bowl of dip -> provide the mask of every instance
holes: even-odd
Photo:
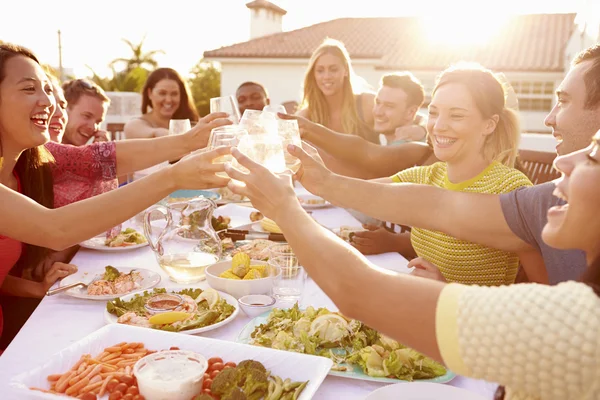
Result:
[[[146,400],[188,400],[201,393],[204,374],[208,367],[208,362],[204,356],[191,351],[173,350],[169,351],[163,351],[151,354],[139,360],[132,370],[137,380],[139,392]]]
[[[272,309],[276,302],[276,299],[268,295],[246,295],[238,299],[238,302],[241,308],[246,314],[249,318],[254,318]]]
[[[153,315],[166,312],[174,311],[178,311],[178,307],[179,309],[183,303],[183,298],[176,294],[169,294],[165,293],[155,295],[149,298],[144,305],[144,307],[149,314]]]

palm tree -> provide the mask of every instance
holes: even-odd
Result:
[[[139,67],[140,68],[149,67],[149,69],[154,69],[158,67],[158,62],[153,58],[158,54],[164,54],[164,50],[155,50],[143,52],[142,48],[146,37],[145,35],[137,45],[126,39],[122,39],[128,46],[134,55],[130,58],[117,58],[110,62],[110,66],[121,63],[125,63],[125,71],[129,72]]]

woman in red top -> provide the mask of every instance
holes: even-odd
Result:
[[[225,186],[227,179],[216,177],[215,172],[223,171],[223,165],[211,163],[213,159],[228,152],[227,148],[187,157],[180,163],[120,190],[67,207],[49,212],[53,205],[52,175],[51,168],[52,158],[43,145],[48,139],[48,125],[56,106],[52,92],[52,86],[35,56],[25,48],[4,44],[0,48],[0,157],[0,235],[13,237],[0,240],[0,282],[3,293],[26,297],[41,297],[54,281],[72,272],[75,268],[58,264],[42,282],[34,282],[8,275],[22,251],[21,241],[55,249],[62,249],[100,233],[131,217],[177,189],[198,189]],[[44,248],[36,246],[30,254],[38,250],[43,254]],[[111,206],[117,202],[121,205],[116,208]],[[34,201],[29,200],[16,192],[21,193]]]

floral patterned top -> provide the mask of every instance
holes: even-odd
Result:
[[[47,142],[46,147],[52,154],[56,161],[53,169],[54,189],[54,207],[57,208],[118,188],[116,157],[116,142],[99,142],[79,147],[51,142]]]

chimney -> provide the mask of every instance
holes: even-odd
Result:
[[[260,37],[277,33],[282,32],[282,18],[287,12],[287,11],[266,0],[255,0],[246,4],[246,7],[250,9],[251,13],[250,34],[250,39],[254,39]]]

